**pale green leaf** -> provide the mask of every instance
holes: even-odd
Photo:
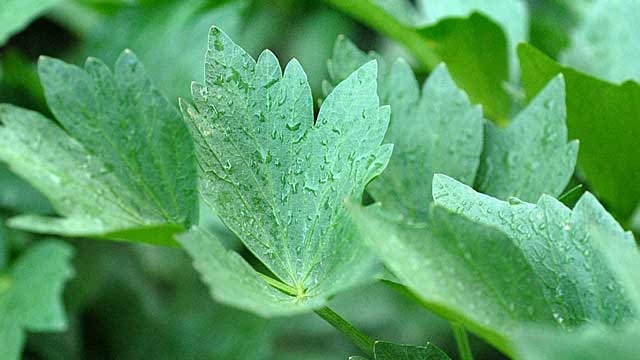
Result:
[[[389,108],[380,108],[376,90],[377,65],[373,61],[361,67],[344,81],[327,97],[314,122],[311,92],[305,74],[297,61],[293,60],[288,64],[283,75],[277,59],[270,51],[263,51],[257,62],[217,28],[212,27],[205,66],[205,85],[194,83],[192,90],[195,108],[182,100],[181,106],[194,138],[201,171],[200,193],[221,219],[267,267],[275,276],[292,289],[299,301],[328,297],[340,290],[373,278],[374,258],[359,239],[342,202],[346,197],[361,198],[364,186],[384,169],[391,153],[392,145],[381,145],[388,122]],[[234,299],[239,306],[248,307]],[[207,271],[216,271],[212,265]]]
[[[561,75],[551,80],[530,103],[509,125],[506,129],[500,128],[491,123],[487,123],[483,156],[476,184],[481,192],[503,199],[513,196],[525,201],[534,202],[543,194],[559,197],[573,174],[578,153],[578,141],[567,142],[566,114],[564,81]],[[446,171],[440,172],[449,175]]]
[[[36,18],[62,1],[60,0],[3,0],[0,6],[0,45],[3,45],[9,38],[13,34],[20,31]]]
[[[25,331],[60,331],[66,329],[66,322],[63,305],[61,301],[63,285],[73,274],[70,262],[72,251],[68,245],[55,241],[44,241],[28,249],[16,262],[11,265],[6,273],[0,272],[0,349],[2,349],[2,358],[9,360],[21,358],[21,350],[25,340]]]
[[[367,187],[373,197],[387,208],[418,220],[424,220],[432,203],[431,181],[435,173],[445,173],[467,184],[472,184],[476,176],[482,149],[483,123],[482,112],[478,106],[471,105],[465,93],[456,86],[444,65],[438,66],[420,88],[408,64],[399,58],[389,68],[377,54],[366,55],[345,38],[339,38],[336,43],[333,56],[329,63],[331,82],[335,84],[372,58],[378,58],[379,68],[378,91],[381,103],[390,105],[392,110],[389,128],[384,140],[394,144],[394,151],[387,169]]]
[[[0,105],[0,159],[7,162],[11,169],[47,196],[62,218],[49,218],[31,215],[21,216],[11,220],[10,225],[27,230],[71,236],[89,236],[167,244],[173,243],[172,234],[188,227],[197,215],[196,169],[192,141],[179,113],[153,86],[146,76],[142,66],[131,52],[125,51],[117,62],[113,73],[97,59],[88,59],[84,70],[57,60],[44,58],[40,61],[39,70],[48,103],[61,127],[37,113],[7,105]]]
[[[399,279],[421,299],[426,307],[450,320],[459,322],[507,354],[511,354],[514,331],[528,324],[543,324],[563,330],[570,330],[592,322],[614,325],[626,323],[636,316],[637,310],[631,297],[623,289],[624,281],[607,263],[606,257],[590,239],[595,232],[603,231],[612,236],[608,244],[626,251],[634,244],[632,236],[624,231],[590,194],[585,194],[572,211],[550,196],[544,196],[534,205],[513,198],[506,202],[476,192],[469,187],[443,175],[435,175],[433,188],[435,205],[426,223],[409,223],[400,216],[391,215],[378,206],[363,208],[353,206],[356,223],[378,254]]]
[[[626,80],[634,80],[640,82],[640,65],[638,61],[640,57],[640,38],[638,34],[638,25],[640,21],[640,1],[634,0],[599,0],[587,7],[580,22],[571,34],[571,46],[562,53],[560,57],[563,63],[602,79],[616,83],[620,83]]]
[[[530,98],[544,87],[547,82],[559,73],[563,73],[566,83],[567,123],[569,137],[580,139],[580,153],[578,159],[578,166],[592,190],[608,205],[610,210],[623,221],[629,220],[640,199],[640,182],[632,180],[640,178],[640,147],[636,146],[640,134],[640,84],[631,81],[620,85],[608,83],[560,65],[529,45],[521,45],[518,50],[522,67],[523,86]]]

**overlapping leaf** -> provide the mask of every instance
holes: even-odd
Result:
[[[66,329],[66,322],[63,305],[61,300],[63,285],[73,274],[70,262],[72,252],[68,245],[55,241],[44,241],[31,247],[16,260],[6,271],[0,268],[0,347],[3,359],[12,360],[21,358],[21,352],[25,339],[25,331],[58,331]],[[0,237],[0,243],[5,242],[4,238]]]
[[[530,324],[543,324],[563,330],[576,328],[586,323],[595,322],[615,326],[631,321],[637,314],[636,306],[623,288],[621,278],[607,264],[606,258],[590,239],[593,234],[603,232],[610,235],[609,244],[624,251],[636,251],[633,237],[624,231],[590,194],[585,194],[572,211],[553,198],[543,195],[536,205],[514,199],[506,202],[476,192],[469,187],[443,175],[437,175],[434,180],[435,206],[426,224],[407,224],[383,211],[380,207],[354,209],[358,223],[373,246],[403,283],[416,293],[429,308],[452,320],[459,321],[506,353],[511,353],[515,330]]]
[[[216,238],[197,228],[179,239],[194,259],[217,299],[266,315],[285,314],[319,306],[326,298],[342,289],[367,280],[373,276],[373,258],[359,239],[342,202],[347,197],[360,198],[365,185],[383,170],[391,153],[392,145],[381,145],[389,118],[389,107],[380,107],[376,91],[376,63],[369,62],[354,72],[327,97],[314,121],[312,96],[304,73],[296,59],[290,62],[283,73],[274,54],[264,50],[257,62],[216,27],[211,29],[205,65],[205,84],[194,83],[192,89],[195,107],[183,101],[181,107],[195,140],[201,175],[200,193],[224,222],[280,281],[269,280],[289,295],[273,288],[237,254],[224,251]]]
[[[567,84],[567,124],[570,137],[580,139],[581,149],[577,164],[582,173],[597,195],[608,204],[613,213],[623,221],[628,220],[640,200],[640,183],[628,180],[640,177],[640,166],[637,160],[640,156],[640,148],[636,145],[640,134],[640,84],[633,82],[627,82],[620,85],[611,84],[560,65],[529,45],[521,45],[519,51],[522,73],[523,85],[529,97],[543,87],[548,81],[559,73],[563,73]]]
[[[57,60],[44,58],[39,62],[39,70],[48,103],[61,127],[37,113],[7,105],[0,105],[0,157],[16,173],[27,180],[47,197],[62,218],[52,218],[30,215],[20,216],[9,221],[13,226],[31,231],[74,236],[88,236],[166,244],[174,242],[171,235],[190,225],[197,215],[196,168],[191,138],[176,109],[154,88],[137,59],[131,52],[125,51],[118,60],[113,73],[97,59],[88,59],[84,70]]]
[[[481,191],[503,199],[513,196],[529,201],[535,201],[543,194],[560,195],[571,177],[576,162],[578,143],[574,141],[567,144],[567,138],[564,82],[562,77],[555,78],[537,96],[505,129],[486,122],[484,137],[482,114],[479,108],[470,104],[464,92],[458,89],[444,66],[437,67],[420,90],[409,66],[402,60],[395,61],[390,68],[375,53],[365,54],[344,38],[338,38],[333,56],[328,64],[332,83],[325,83],[325,91],[331,91],[331,84],[343,79],[360,65],[376,57],[380,65],[378,92],[382,103],[391,105],[392,110],[390,126],[385,139],[395,145],[391,161],[385,172],[371,183],[368,189],[376,200],[382,203],[386,209],[403,214],[413,220],[424,221],[431,202],[431,181],[435,173],[443,173],[469,185],[476,184]]]
[[[505,123],[510,111],[510,100],[504,89],[504,83],[509,81],[509,46],[502,27],[481,13],[464,10],[468,17],[456,17],[452,13],[442,14],[437,23],[425,25],[423,17],[405,0],[388,1],[368,0],[359,0],[346,2],[339,0],[326,0],[330,4],[360,21],[403,44],[416,58],[421,64],[430,69],[434,68],[441,61],[446,63],[455,82],[470,95],[471,101],[482,103],[487,116],[500,123]],[[515,17],[519,16],[518,11],[509,13]],[[509,1],[510,6],[520,2]],[[442,1],[443,7],[450,3]]]

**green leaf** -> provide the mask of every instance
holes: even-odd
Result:
[[[86,39],[81,45],[80,53],[97,57],[108,63],[115,61],[123,48],[130,48],[145,65],[147,72],[158,87],[172,100],[179,96],[189,95],[189,82],[195,77],[201,75],[202,56],[206,50],[205,40],[206,34],[211,24],[216,24],[234,33],[242,33],[245,37],[250,31],[243,26],[243,16],[246,11],[246,1],[198,0],[183,0],[181,1],[164,1],[124,6],[120,7],[114,14],[104,18],[86,34]],[[166,46],[159,44],[172,44]]]
[[[419,8],[427,22],[432,23],[436,23],[443,19],[453,17],[467,17],[475,11],[487,17],[500,25],[506,37],[508,49],[510,53],[509,58],[512,80],[517,79],[519,69],[517,63],[516,48],[518,43],[527,42],[529,30],[529,17],[527,5],[526,1],[518,0],[495,1],[489,0],[418,0]]]
[[[450,358],[442,351],[437,347],[429,343],[425,346],[404,345],[380,341],[376,341],[374,348],[374,359],[377,360],[450,360]],[[366,360],[366,358],[358,356],[351,356],[348,360]]]
[[[390,105],[392,109],[389,129],[384,140],[394,144],[394,151],[387,169],[367,187],[373,197],[387,208],[418,220],[424,220],[432,202],[431,181],[435,173],[445,173],[467,184],[472,184],[476,176],[482,149],[483,123],[482,112],[478,106],[471,105],[465,93],[456,86],[444,65],[437,66],[420,89],[409,65],[402,59],[395,60],[389,68],[377,54],[366,55],[345,38],[341,37],[337,41],[329,65],[332,84],[336,84],[357,68],[371,59],[378,58],[379,70],[378,91],[381,103]]]
[[[339,0],[325,0],[330,4],[367,25],[403,44],[425,68],[432,69],[441,62],[445,62],[455,82],[467,92],[472,102],[482,104],[486,115],[499,123],[505,123],[510,111],[510,100],[502,85],[509,80],[509,66],[507,41],[501,27],[483,15],[475,12],[467,17],[447,17],[434,24],[420,25],[415,22],[417,15],[406,19],[398,18],[396,15],[407,11],[409,4],[403,1],[388,2],[372,0],[357,0],[346,2]]]
[[[345,38],[339,37],[336,43],[333,56],[328,63],[331,81],[324,84],[325,92],[331,91],[332,85],[343,79],[363,63],[375,58],[380,65],[378,91],[382,103],[391,105],[392,111],[390,125],[385,140],[394,144],[394,153],[386,171],[369,185],[368,190],[388,210],[400,213],[414,220],[425,221],[432,200],[431,181],[435,173],[443,173],[469,185],[475,182],[481,191],[503,199],[515,196],[527,201],[535,201],[543,194],[560,195],[573,174],[577,155],[578,141],[567,143],[566,115],[564,97],[564,83],[561,76],[551,81],[543,91],[504,129],[487,122],[484,139],[482,114],[479,108],[471,105],[463,92],[458,89],[443,65],[437,67],[420,90],[417,82],[408,65],[401,59],[395,61],[389,68],[377,53],[366,54]]]
[[[7,273],[0,273],[0,347],[3,359],[19,359],[25,338],[25,331],[60,331],[66,329],[66,322],[63,305],[61,300],[63,284],[72,276],[73,272],[70,262],[73,250],[66,244],[51,240],[42,242],[30,248],[14,263],[10,267]]]
[[[32,21],[61,1],[62,0],[4,0],[0,8],[0,47],[8,40],[11,35],[20,31]]]
[[[637,145],[637,140],[640,136],[640,122],[637,115],[640,111],[640,84],[633,82],[627,82],[621,85],[611,84],[560,65],[529,45],[521,45],[518,50],[522,67],[522,78],[524,87],[529,97],[538,92],[548,81],[559,73],[563,74],[566,82],[567,110],[567,123],[570,138],[579,138],[581,143],[578,166],[591,187],[602,200],[607,203],[614,214],[623,221],[628,220],[640,200],[640,183],[628,180],[640,178],[640,168],[637,161],[640,157],[640,149]]]
[[[48,103],[60,126],[34,112],[7,105],[0,105],[0,158],[8,163],[11,169],[48,197],[55,209],[64,218],[50,218],[32,215],[20,216],[10,220],[10,226],[32,231],[70,236],[88,236],[166,244],[174,243],[172,235],[189,226],[197,216],[196,169],[192,142],[178,112],[153,86],[146,76],[142,66],[131,52],[125,51],[117,62],[113,73],[100,61],[91,58],[86,62],[85,70],[53,59],[43,58],[38,65]]]
[[[385,168],[392,149],[392,145],[381,145],[388,124],[389,107],[380,107],[376,91],[377,68],[375,62],[367,63],[335,88],[324,102],[314,122],[312,96],[305,74],[297,61],[293,60],[288,64],[283,75],[277,59],[270,51],[263,51],[257,62],[216,27],[211,29],[205,65],[205,85],[193,84],[194,107],[181,100],[181,107],[196,143],[196,149],[201,171],[200,191],[203,198],[220,218],[293,294],[285,308],[282,299],[266,293],[266,283],[258,281],[258,275],[246,266],[242,276],[228,282],[251,282],[251,288],[265,287],[258,295],[263,298],[262,311],[228,291],[227,302],[266,315],[294,311],[301,307],[317,307],[322,301],[340,290],[371,279],[376,261],[360,240],[342,201],[348,196],[360,200],[365,185]],[[206,279],[214,278],[228,260],[225,252],[205,253],[191,251]],[[185,236],[179,239],[188,250],[205,241],[201,237]],[[206,241],[213,248],[217,240],[211,238]],[[299,306],[288,306],[298,301]]]
[[[486,126],[484,150],[476,187],[482,192],[503,199],[513,196],[525,201],[534,202],[543,194],[559,196],[568,183],[573,173],[578,153],[578,141],[567,142],[565,91],[563,76],[557,76],[549,82],[531,102],[509,125],[506,129],[500,128],[488,122]],[[443,174],[451,175],[443,170]]]
[[[638,323],[624,328],[615,330],[597,325],[590,325],[573,333],[564,333],[547,329],[535,329],[524,331],[517,339],[515,343],[517,358],[525,360],[543,360],[552,359],[575,360],[597,360],[601,359],[632,360],[637,359],[640,348],[638,338],[640,334]]]
[[[476,192],[469,187],[443,175],[436,175],[434,179],[434,207],[427,223],[408,223],[400,217],[391,215],[378,206],[366,208],[353,207],[356,223],[378,254],[399,279],[421,299],[426,307],[450,320],[459,322],[507,354],[512,354],[511,343],[515,330],[529,323],[544,324],[564,330],[574,329],[586,323],[595,322],[611,325],[623,324],[636,316],[637,309],[623,288],[618,274],[607,265],[605,255],[589,240],[595,231],[610,234],[609,244],[625,252],[635,248],[633,237],[624,231],[590,194],[585,194],[572,211],[553,198],[544,195],[535,205],[512,198],[506,202]]]
[[[571,46],[562,53],[560,57],[562,62],[584,72],[613,83],[620,83],[626,80],[634,80],[640,82],[640,67],[637,60],[640,56],[640,38],[636,35],[640,18],[640,3],[636,0],[599,0],[590,5],[582,16],[582,20],[571,34]]]

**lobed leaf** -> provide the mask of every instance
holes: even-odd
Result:
[[[509,46],[502,27],[482,14],[475,12],[468,12],[466,17],[444,16],[435,23],[427,24],[421,23],[421,15],[404,0],[389,1],[367,0],[359,0],[347,2],[336,0],[327,0],[328,3],[367,25],[403,44],[425,68],[431,69],[441,62],[445,62],[455,82],[468,93],[472,102],[482,103],[487,116],[499,123],[505,123],[511,107],[510,100],[502,85],[509,80]]]
[[[420,88],[408,64],[402,59],[395,60],[390,67],[376,54],[366,55],[345,38],[339,38],[336,43],[333,56],[329,63],[332,84],[337,83],[369,59],[376,58],[379,64],[378,91],[382,103],[391,105],[392,110],[390,124],[384,140],[394,144],[394,152],[385,171],[367,187],[372,196],[393,211],[400,212],[413,219],[424,220],[432,201],[431,180],[435,173],[445,173],[468,184],[474,183],[482,149],[483,120],[480,108],[471,104],[464,92],[457,88],[444,65],[439,65]]]
[[[113,73],[99,60],[90,58],[83,69],[49,58],[42,58],[39,63],[39,70],[48,103],[60,126],[37,113],[8,105],[0,105],[0,157],[16,173],[27,180],[48,198],[62,218],[52,218],[33,215],[20,216],[10,220],[12,226],[31,231],[71,236],[88,236],[166,244],[173,244],[173,234],[190,225],[197,216],[196,169],[192,142],[177,110],[154,88],[137,59],[131,52],[125,51],[118,60]]]
[[[475,186],[482,192],[503,199],[513,196],[526,201],[535,202],[543,193],[558,197],[565,188],[573,173],[578,153],[578,141],[567,142],[565,94],[565,85],[562,76],[556,76],[536,96],[523,111],[516,116],[506,129],[500,128],[490,122],[486,124],[484,148],[480,169]]]
[[[609,245],[623,251],[635,249],[633,237],[624,231],[590,194],[584,195],[572,211],[550,196],[542,196],[536,205],[513,198],[506,202],[478,193],[469,187],[443,175],[436,175],[434,179],[434,207],[426,224],[405,223],[401,217],[391,215],[377,206],[366,208],[352,206],[356,222],[368,241],[395,275],[433,311],[447,318],[461,323],[507,354],[513,354],[512,342],[517,329],[534,324],[542,324],[562,330],[571,330],[588,323],[599,323],[615,326],[627,323],[636,317],[637,310],[622,278],[608,265],[605,254],[590,240],[594,233],[604,232],[610,235]]]
[[[366,63],[335,88],[322,105],[318,117],[314,122],[311,92],[304,72],[297,61],[293,60],[287,65],[283,74],[277,59],[270,51],[264,51],[256,62],[218,28],[212,27],[205,65],[205,85],[194,83],[192,89],[195,107],[181,100],[183,113],[195,140],[201,176],[200,192],[204,200],[249,249],[293,294],[289,302],[308,302],[315,307],[328,297],[341,290],[372,278],[375,259],[361,242],[342,203],[345,197],[360,199],[365,185],[383,170],[391,153],[392,145],[381,145],[389,117],[389,107],[380,107],[376,91],[376,62]],[[207,255],[192,251],[205,278],[212,278],[222,271],[224,251]],[[257,309],[230,295],[226,302],[251,310]],[[181,237],[180,241],[187,249],[196,246],[197,237]],[[274,298],[262,292],[263,302],[275,302]],[[265,305],[264,315],[282,313],[266,309],[271,305]],[[225,284],[213,293],[223,294]],[[298,311],[296,307],[288,306],[290,312]],[[217,240],[210,238],[207,242],[211,244]]]
[[[9,267],[6,273],[0,272],[0,349],[2,349],[2,358],[8,360],[21,358],[21,350],[25,340],[25,331],[60,331],[66,329],[66,322],[62,300],[62,290],[64,283],[74,274],[70,262],[72,251],[68,245],[51,240],[41,242],[31,247]]]
[[[518,50],[522,67],[522,75],[523,85],[529,97],[543,87],[548,81],[559,73],[563,73],[567,86],[567,124],[570,138],[580,138],[581,150],[577,163],[582,174],[597,195],[608,204],[611,210],[620,220],[625,221],[630,218],[640,199],[640,185],[636,182],[628,180],[640,177],[640,168],[637,161],[640,156],[640,149],[636,145],[636,140],[640,135],[640,90],[640,83],[628,82],[618,85],[609,83],[560,65],[529,45],[521,45]]]

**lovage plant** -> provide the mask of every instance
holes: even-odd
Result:
[[[349,357],[353,359],[408,360],[495,358],[532,359],[636,359],[640,309],[640,257],[632,230],[638,229],[635,142],[640,124],[638,72],[631,59],[640,47],[640,39],[631,31],[640,13],[636,0],[563,3],[510,0],[499,3],[467,0],[451,1],[325,1],[328,6],[254,1],[190,1],[106,5],[85,0],[0,4],[0,42],[10,41],[1,55],[0,94],[25,92],[0,107],[0,359],[37,358],[285,359]],[[14,34],[48,9],[52,19],[75,33],[77,58],[92,50],[114,60],[113,66],[90,56],[83,67],[42,55],[33,69]],[[352,22],[336,9],[394,39],[406,49],[363,52],[349,37],[325,32]],[[273,42],[270,31],[285,39],[288,20],[311,18],[292,30],[324,53],[316,67],[307,49],[285,64],[262,44]],[[185,93],[204,52],[204,77],[191,82],[189,98],[170,99],[162,93]],[[295,54],[299,39],[294,36],[279,47]],[[208,41],[192,45],[190,37],[201,37],[209,27]],[[561,14],[544,22],[529,13]],[[534,47],[550,52],[562,65]]]

